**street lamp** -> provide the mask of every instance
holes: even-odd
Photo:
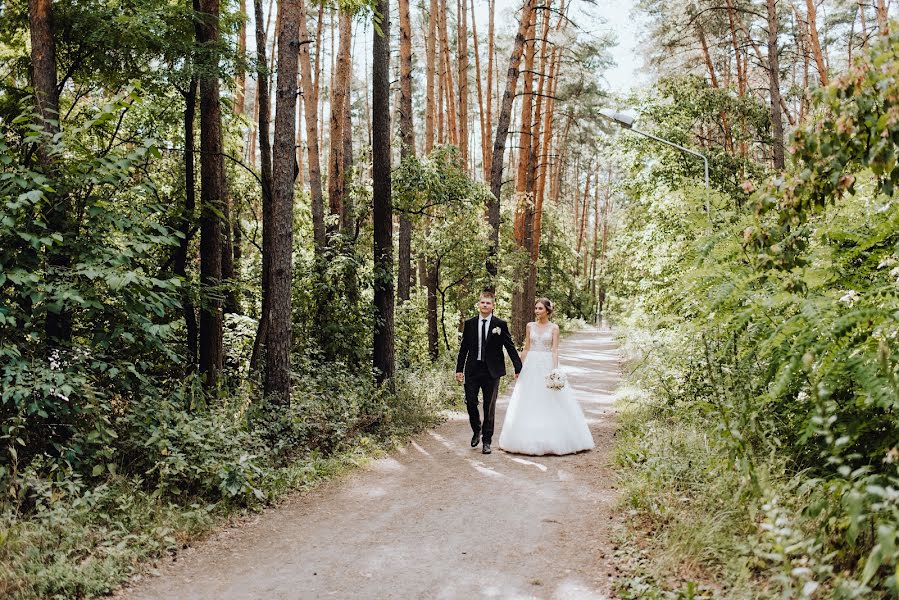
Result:
[[[602,109],[598,112],[603,116],[629,130],[659,142],[676,148],[681,151],[703,159],[705,171],[705,187],[707,188],[706,199],[706,211],[709,218],[711,219],[708,193],[709,183],[709,165],[707,157],[700,153],[633,127],[635,118],[627,114],[616,112],[609,109]]]

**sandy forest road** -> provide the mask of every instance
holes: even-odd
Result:
[[[610,468],[614,426],[612,397],[619,378],[619,359],[611,331],[591,329],[564,338],[560,356],[592,428],[597,448],[591,452],[561,457],[523,457],[496,450],[489,456],[469,447],[471,433],[465,413],[454,414],[446,424],[420,435],[403,448],[361,470],[293,498],[239,528],[225,529],[160,569],[159,577],[145,578],[120,596],[132,600],[159,599],[259,599],[352,598],[369,599],[498,598],[609,599],[612,566],[603,557],[611,555],[616,480]],[[499,437],[508,396],[498,401],[494,447]]]

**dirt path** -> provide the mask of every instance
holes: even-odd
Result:
[[[496,450],[486,456],[468,446],[471,434],[465,413],[453,414],[447,423],[416,438],[405,447],[359,471],[296,497],[242,527],[224,530],[207,541],[178,555],[178,560],[160,569],[160,576],[142,580],[121,596],[128,599],[287,599],[310,598],[410,599],[415,598],[504,598],[603,599],[609,597],[611,541],[616,482],[610,467],[614,421],[612,398],[619,376],[617,351],[610,331],[590,329],[563,339],[560,357],[590,422],[597,448],[589,453],[562,457],[522,457]],[[499,399],[494,440],[498,440],[508,397]]]

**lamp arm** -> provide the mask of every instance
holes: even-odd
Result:
[[[704,169],[706,193],[706,210],[707,216],[711,222],[710,204],[708,195],[709,181],[709,163],[707,157],[703,154],[651,134],[632,127],[631,130],[639,134],[659,142],[665,144],[702,159],[704,163]]]

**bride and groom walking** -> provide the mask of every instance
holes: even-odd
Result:
[[[503,348],[507,352],[514,366],[517,381],[509,402],[499,441],[499,447],[508,452],[530,455],[567,454],[594,448],[594,443],[583,413],[571,387],[566,383],[559,389],[549,388],[545,378],[558,367],[559,327],[548,320],[554,310],[551,301],[545,298],[538,299],[534,305],[535,321],[527,324],[524,350],[520,358],[506,323],[493,315],[495,298],[492,292],[482,292],[478,302],[479,315],[466,321],[457,359],[456,381],[464,384],[466,405],[473,434],[470,446],[475,447],[482,441],[482,454],[491,454],[495,412],[500,378],[506,374]],[[482,397],[483,420],[478,407],[479,393]]]

